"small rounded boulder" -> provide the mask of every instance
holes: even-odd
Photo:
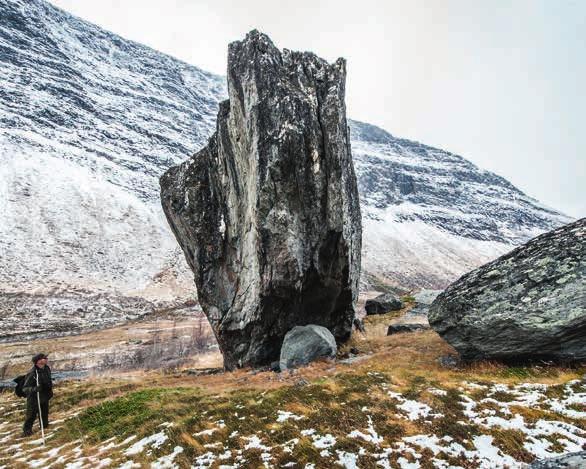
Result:
[[[279,366],[281,371],[305,365],[319,358],[332,358],[336,356],[337,351],[337,347],[335,339],[331,332],[325,327],[317,325],[309,325],[305,326],[296,326],[286,333],[281,350]]]

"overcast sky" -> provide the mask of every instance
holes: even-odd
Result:
[[[269,0],[83,0],[50,0],[53,4],[125,37],[146,44],[211,72],[225,75],[227,43],[244,37],[247,31],[256,28],[268,34],[279,48],[310,50],[331,61],[340,56],[348,59],[347,104],[349,117],[380,126],[397,136],[412,139],[462,155],[480,167],[503,176],[529,195],[574,217],[586,217],[586,89],[586,1],[494,1],[486,2],[462,0],[342,1],[297,0],[293,2]]]

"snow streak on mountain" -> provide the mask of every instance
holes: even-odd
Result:
[[[69,14],[42,0],[0,0],[0,320],[0,336],[17,335],[40,329],[22,317],[45,314],[49,321],[41,328],[48,332],[114,323],[155,309],[181,304],[194,296],[194,287],[184,259],[163,217],[159,199],[158,178],[167,168],[187,158],[205,144],[214,128],[218,102],[226,96],[225,79],[113,34]],[[371,125],[351,121],[353,155],[359,180],[364,227],[364,267],[366,282],[380,281],[405,288],[444,286],[464,272],[503,253],[539,233],[571,220],[527,197],[502,178],[480,170],[459,156],[395,137]]]
[[[16,333],[35,326],[21,320],[21,314],[46,314],[59,329],[116,321],[193,297],[193,285],[180,251],[167,226],[159,202],[158,176],[168,167],[179,162],[205,143],[215,126],[218,101],[225,95],[225,80],[136,43],[128,41],[74,17],[41,0],[0,0],[0,208],[2,215],[0,230],[0,302],[2,327]]]
[[[368,273],[409,288],[423,287],[442,288],[466,272],[507,252],[514,246],[525,242],[543,232],[573,220],[569,217],[548,208],[524,194],[503,178],[490,172],[481,170],[460,156],[415,142],[394,137],[380,128],[359,122],[351,122],[353,156],[359,183],[365,238],[363,242],[363,268]]]

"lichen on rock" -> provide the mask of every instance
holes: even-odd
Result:
[[[586,220],[584,218],[537,237],[494,261],[468,273],[452,284],[432,302],[428,318],[430,325],[459,352],[464,359],[490,358],[511,361],[554,360],[586,360]]]
[[[317,324],[328,328],[339,342],[350,337],[358,291],[362,231],[357,185],[353,167],[345,108],[345,61],[341,58],[331,65],[309,52],[279,51],[266,35],[252,30],[244,40],[230,43],[228,55],[228,100],[221,103],[215,132],[206,147],[182,164],[167,171],[161,178],[161,196],[164,212],[194,274],[200,302],[217,337],[226,368],[266,365],[277,359],[284,336],[295,325]]]

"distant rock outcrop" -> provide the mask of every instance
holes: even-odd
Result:
[[[314,325],[308,325],[306,326],[296,326],[286,334],[281,351],[279,365],[281,371],[300,366],[305,365],[319,358],[332,358],[336,356],[337,351],[337,347],[335,339],[329,330],[325,327]]]
[[[161,177],[161,198],[165,214],[195,276],[199,300],[217,337],[226,368],[266,365],[278,358],[285,333],[297,325],[315,324],[327,327],[339,342],[350,338],[360,273],[361,219],[356,178],[353,168],[345,109],[345,62],[340,58],[332,65],[312,54],[278,50],[266,35],[252,30],[244,40],[230,44],[228,59],[228,101],[221,103],[215,132],[206,148],[181,165],[172,168]]]
[[[392,311],[396,311],[400,310],[403,306],[402,301],[397,298],[393,295],[389,293],[385,293],[378,296],[372,299],[366,300],[365,306],[366,314],[369,315],[384,314]]]
[[[467,274],[451,285],[430,306],[429,321],[432,327],[457,350],[464,359],[489,358],[512,360],[552,359],[557,360],[585,360],[586,355],[586,218],[541,235],[506,255]]]
[[[415,305],[407,313],[408,316],[413,317],[427,317],[429,311],[429,307],[433,302],[442,291],[443,290],[435,290],[425,289],[413,295],[413,297],[415,300]]]
[[[433,302],[442,291],[442,290],[423,289],[413,295],[413,297],[418,305],[423,305],[428,306],[432,304]]]
[[[67,322],[76,330],[119,324],[159,309],[167,309],[194,300],[192,274],[159,206],[159,177],[170,167],[179,164],[205,145],[215,128],[219,102],[227,98],[226,79],[119,36],[72,15],[44,0],[0,0],[0,207],[0,339],[25,337],[20,333],[55,334]],[[540,204],[503,179],[450,152],[405,139],[369,124],[349,120],[352,152],[360,196],[363,232],[362,283],[366,291],[383,284],[403,290],[444,287],[463,274],[493,259],[541,233],[574,220]],[[80,307],[84,312],[81,322],[74,312]],[[42,323],[36,320],[39,310],[46,316]]]

